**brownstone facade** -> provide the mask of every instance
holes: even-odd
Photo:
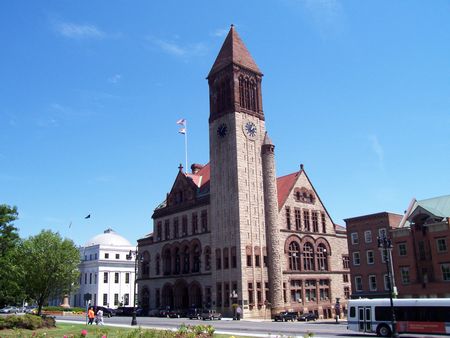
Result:
[[[325,318],[333,316],[333,308],[337,297],[344,308],[350,291],[347,245],[345,228],[335,225],[302,167],[297,172],[277,178],[275,170],[275,148],[266,131],[261,90],[262,74],[237,33],[232,27],[208,76],[210,107],[209,127],[210,163],[204,166],[193,164],[191,173],[180,169],[173,185],[164,202],[155,209],[153,216],[153,234],[138,240],[139,250],[147,259],[148,273],[140,275],[138,282],[140,302],[148,305],[148,309],[166,308],[183,309],[190,307],[205,307],[217,309],[226,316],[231,316],[237,306],[241,306],[245,318],[268,318],[276,312],[286,309],[302,312],[314,312]]]

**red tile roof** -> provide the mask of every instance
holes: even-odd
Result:
[[[299,171],[277,178],[278,204],[280,206],[284,204],[298,177],[301,171]],[[190,178],[191,178],[196,185],[201,189],[208,187],[210,182],[210,164],[208,163],[201,169],[195,174],[189,173],[185,175]]]
[[[296,172],[288,175],[277,178],[278,203],[279,207],[283,205],[296,181],[300,172]]]
[[[196,174],[188,173],[185,175],[190,178],[191,178],[198,188],[202,188],[206,185],[209,184],[210,176],[210,164],[208,163],[199,170]]]
[[[232,25],[228,34],[214,63],[209,73],[208,77],[214,73],[227,66],[232,63],[236,64],[258,73],[262,74],[249,52],[241,39],[235,29],[233,25]]]

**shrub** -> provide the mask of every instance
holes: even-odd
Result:
[[[33,330],[44,327],[55,327],[55,322],[53,318],[52,321],[46,322],[43,318],[33,315],[28,314],[21,316],[15,316],[15,315],[4,317],[0,322],[0,329],[26,329]]]
[[[54,317],[46,316],[40,317],[35,315],[27,314],[26,315],[18,316],[15,315],[4,317],[0,321],[0,329],[26,329],[33,330],[44,327],[48,328],[55,327],[56,323]]]

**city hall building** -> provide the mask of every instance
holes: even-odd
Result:
[[[332,318],[337,297],[344,308],[350,291],[347,243],[345,228],[334,224],[302,165],[296,172],[276,178],[274,145],[267,134],[262,102],[261,81],[263,75],[232,25],[208,76],[210,104],[209,127],[210,161],[207,165],[192,164],[190,172],[180,165],[174,182],[163,203],[153,211],[153,233],[137,241],[141,260],[138,280],[139,304],[146,309],[203,307],[215,309],[226,316],[232,315],[235,308],[240,304],[245,318],[264,318],[285,309],[302,312],[313,312],[325,318]]]

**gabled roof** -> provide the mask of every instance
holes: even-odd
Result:
[[[406,215],[406,219],[402,225],[406,227],[409,227],[413,218],[418,214],[427,213],[431,214],[438,218],[445,218],[450,217],[450,195],[446,195],[428,199],[417,201],[414,198],[409,207]]]
[[[278,205],[279,209],[281,209],[285,203],[289,195],[294,188],[295,184],[298,180],[299,176],[303,174],[309,183],[313,191],[319,202],[323,207],[325,212],[336,227],[333,221],[331,216],[322,202],[319,195],[310,180],[304,169],[303,163],[300,166],[300,170],[291,174],[277,178]]]
[[[227,66],[231,64],[236,64],[253,71],[259,74],[262,74],[249,52],[241,39],[238,34],[233,25],[232,24],[230,30],[213,65],[208,75],[208,77]]]
[[[429,211],[431,213],[436,216],[442,217],[446,217],[450,216],[450,195],[445,195],[447,196],[442,196],[423,200],[417,201],[418,206],[420,206],[424,209]]]
[[[299,172],[295,172],[291,174],[277,178],[277,182],[278,202],[278,206],[280,207],[284,204],[298,177],[300,173],[300,170]]]

